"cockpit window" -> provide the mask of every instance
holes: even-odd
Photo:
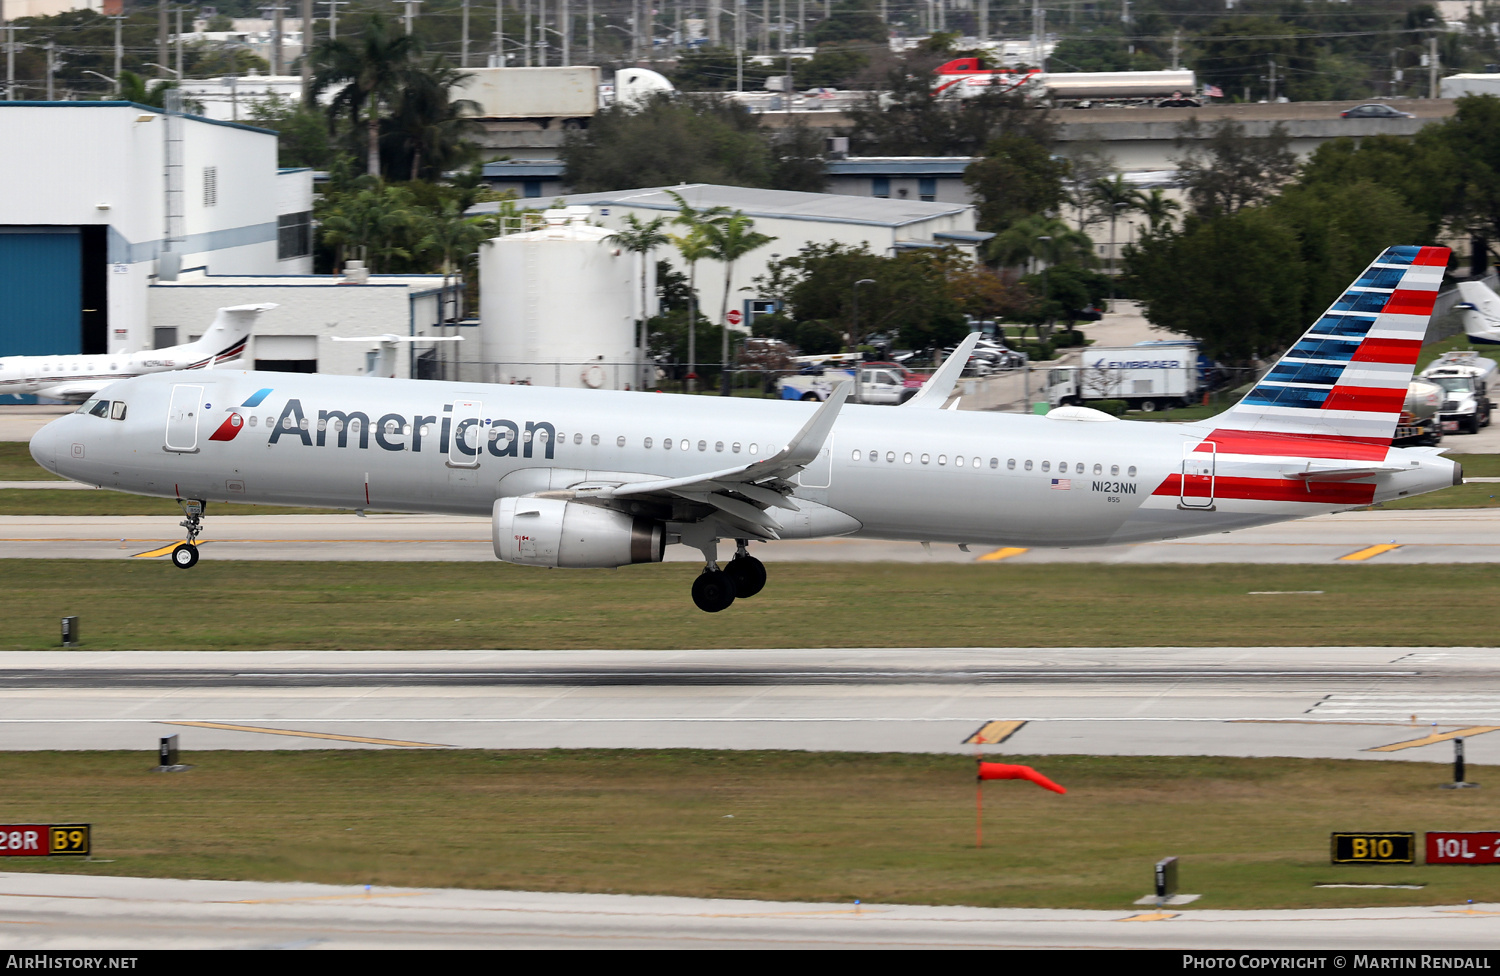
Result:
[[[90,414],[100,401],[96,398],[92,398],[87,400],[76,409],[75,413],[84,414]]]
[[[104,400],[98,400],[89,412],[90,415],[103,418],[109,416],[110,401]]]
[[[114,420],[121,421],[125,419],[126,413],[126,404],[122,401],[112,401],[111,406],[110,418]]]

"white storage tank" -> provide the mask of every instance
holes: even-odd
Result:
[[[494,238],[481,248],[480,263],[481,282],[480,323],[485,381],[578,388],[626,390],[641,388],[641,360],[636,348],[636,320],[642,287],[639,256],[621,249],[608,229],[589,224],[590,207],[545,210],[541,228]],[[654,306],[654,266],[647,267],[648,307]]]

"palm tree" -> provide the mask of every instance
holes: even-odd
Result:
[[[149,83],[141,76],[127,70],[122,70],[117,82],[118,92],[107,97],[152,107],[164,108],[166,93],[169,89],[178,88],[178,82],[166,80]]]
[[[1140,209],[1144,201],[1140,192],[1126,182],[1122,174],[1116,173],[1112,179],[1098,179],[1089,187],[1091,197],[1110,220],[1110,274],[1114,275],[1116,267],[1116,222],[1121,213]]]
[[[376,179],[361,177],[364,183],[330,199],[325,198],[319,217],[324,241],[340,247],[341,261],[344,249],[356,250],[373,270],[376,258],[409,257],[410,253],[404,246],[403,238],[413,222],[411,195],[401,188],[385,186]]]
[[[662,229],[668,218],[658,217],[648,222],[643,222],[633,213],[624,218],[625,228],[615,232],[614,237],[624,250],[640,255],[641,316],[638,320],[636,349],[644,351],[646,342],[645,337],[648,302],[648,263],[655,248],[668,244],[670,239]]]
[[[667,193],[676,203],[680,211],[672,222],[689,228],[684,235],[672,235],[671,239],[689,266],[689,317],[688,340],[689,376],[696,376],[696,317],[697,308],[696,277],[696,261],[715,256],[713,240],[709,237],[708,226],[729,219],[729,210],[722,206],[700,209],[694,208],[680,195],[668,189]]]
[[[1087,234],[1072,228],[1060,219],[1043,215],[1034,215],[1016,222],[993,239],[989,245],[989,257],[1004,266],[1013,267],[1035,263],[1055,264],[1072,263],[1087,267],[1095,261],[1093,243]]]
[[[332,85],[344,83],[328,108],[330,122],[345,113],[356,126],[363,114],[367,128],[367,174],[380,176],[379,129],[382,106],[391,104],[397,97],[407,77],[410,63],[417,51],[415,37],[401,33],[383,15],[375,14],[370,17],[358,35],[351,39],[340,38],[321,42],[313,53],[317,66],[310,97],[314,98]]]
[[[1139,209],[1147,220],[1150,233],[1154,235],[1171,228],[1175,213],[1181,210],[1181,203],[1165,196],[1163,189],[1154,187],[1149,195],[1143,196]]]
[[[472,100],[451,98],[452,90],[470,76],[449,66],[438,56],[424,64],[411,64],[404,73],[403,81],[394,102],[390,127],[391,140],[401,155],[410,156],[408,179],[435,178],[444,171],[455,168],[472,156],[477,147],[464,137],[482,132],[482,125],[472,114],[479,111],[479,105]],[[424,167],[432,172],[424,174]]]
[[[704,225],[706,235],[711,244],[711,257],[723,263],[725,270],[724,289],[721,302],[722,350],[721,395],[730,396],[728,302],[730,294],[734,263],[746,254],[771,242],[777,238],[753,230],[755,222],[741,211],[735,211],[725,219],[709,222]]]

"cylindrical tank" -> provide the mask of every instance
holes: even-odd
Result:
[[[1049,94],[1056,99],[1143,98],[1166,97],[1178,91],[1189,96],[1194,92],[1196,84],[1194,73],[1190,70],[1161,70],[1151,71],[1049,73],[1044,78]]]
[[[1443,387],[1416,377],[1409,385],[1403,406],[1403,410],[1417,420],[1429,419],[1438,412],[1444,398]]]
[[[486,381],[576,388],[639,389],[641,372],[636,347],[636,309],[641,300],[640,256],[623,250],[606,229],[588,224],[589,207],[546,210],[542,228],[495,238],[482,246],[480,260],[481,281],[480,328]],[[654,276],[648,266],[647,295],[654,294]]]

